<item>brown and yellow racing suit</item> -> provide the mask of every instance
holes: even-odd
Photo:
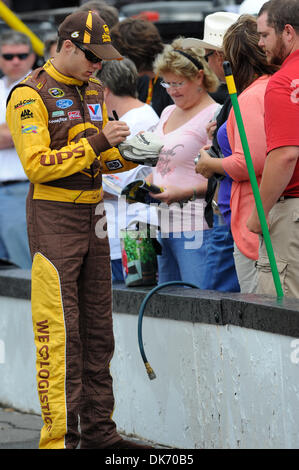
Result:
[[[81,448],[106,447],[120,439],[112,418],[114,403],[111,377],[109,367],[114,347],[111,304],[111,276],[109,251],[102,197],[101,174],[128,170],[136,166],[123,159],[116,148],[111,148],[102,131],[108,119],[103,99],[103,90],[99,81],[92,78],[86,83],[61,75],[49,60],[44,67],[36,70],[13,90],[8,100],[7,120],[19,156],[31,184],[27,200],[27,219],[30,247],[33,259],[32,270],[32,315],[37,357],[37,386],[44,425],[41,431],[40,448],[76,448],[79,442],[78,421],[80,416]]]

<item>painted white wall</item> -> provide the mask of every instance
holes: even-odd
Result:
[[[270,448],[299,448],[299,341],[293,338],[232,326],[219,326],[144,317],[143,324],[144,347],[147,357],[157,376],[155,380],[149,380],[138,348],[136,315],[114,314],[114,324],[116,348],[111,367],[113,377],[116,405],[114,417],[120,431],[154,441],[158,444],[188,449],[197,448]],[[35,355],[31,322],[30,301],[0,297],[0,343],[5,346],[4,361],[0,362],[0,402],[24,411],[40,413],[35,383]]]
[[[5,297],[0,297],[0,340],[3,346],[5,356],[4,361],[0,362],[0,403],[6,405],[11,406],[22,411],[29,412],[39,413],[39,402],[36,388],[35,373],[35,353],[34,338],[31,319],[31,306],[30,301]]]
[[[115,319],[116,350],[112,370],[115,377],[115,393],[117,404],[114,416],[120,428],[162,444],[183,448],[299,448],[299,342],[291,338],[233,326],[221,326],[190,323],[144,317],[143,324],[144,349],[148,359],[157,376],[155,380],[149,380],[136,344],[137,328],[137,319],[129,315],[118,315]]]

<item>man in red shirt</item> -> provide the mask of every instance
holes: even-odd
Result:
[[[281,65],[281,69],[269,81],[265,96],[265,125],[267,141],[267,158],[260,187],[260,192],[265,214],[268,219],[270,235],[285,295],[299,298],[299,192],[299,38],[299,0],[272,0],[263,5],[258,17],[258,31],[260,35],[260,46],[266,52],[269,62]],[[262,238],[258,262],[259,280],[258,293],[274,294],[275,290],[265,246]],[[247,223],[248,229],[255,233],[262,233],[260,224],[256,209],[254,209]]]

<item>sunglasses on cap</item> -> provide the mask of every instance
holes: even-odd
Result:
[[[13,60],[14,57],[16,57],[20,60],[24,60],[27,59],[30,54],[28,53],[20,53],[16,54],[4,53],[6,54],[2,54],[2,56],[5,60],[9,61]]]
[[[103,60],[99,58],[90,51],[86,49],[79,44],[75,42],[72,43],[85,54],[85,58],[89,61],[95,64],[98,63],[99,63]]]

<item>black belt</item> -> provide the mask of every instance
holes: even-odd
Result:
[[[6,181],[0,182],[0,186],[4,186],[13,184],[22,183],[26,182],[26,180],[10,180]]]
[[[280,202],[288,199],[299,198],[296,196],[290,196],[286,195],[288,196],[281,196],[278,200],[277,202]]]

